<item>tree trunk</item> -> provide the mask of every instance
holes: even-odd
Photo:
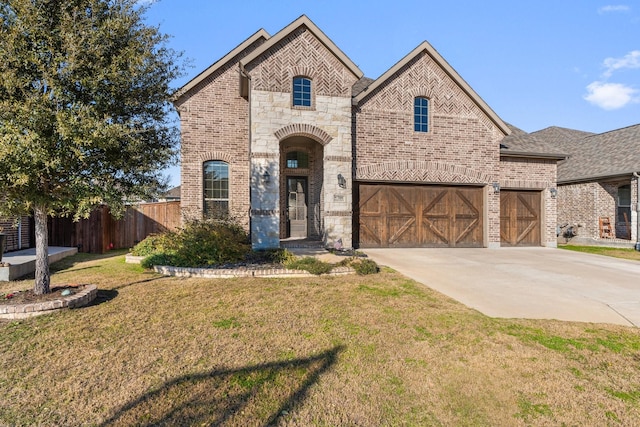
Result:
[[[47,211],[45,206],[36,205],[34,209],[35,234],[36,246],[35,276],[34,293],[40,295],[50,293],[50,276],[48,254],[48,236]]]

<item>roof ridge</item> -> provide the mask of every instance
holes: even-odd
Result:
[[[605,135],[611,133],[618,132],[632,128],[636,127],[640,127],[640,123],[632,125],[631,125],[616,129],[610,130],[600,133],[594,133],[584,138],[598,137],[597,136]]]

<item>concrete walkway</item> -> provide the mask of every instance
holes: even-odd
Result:
[[[12,252],[4,253],[2,257],[2,262],[10,264],[10,267],[0,267],[0,281],[12,281],[35,271],[35,263],[36,253],[35,248],[31,248]],[[73,255],[77,253],[77,248],[73,247],[48,247],[49,262],[53,263],[65,257]]]
[[[615,324],[640,327],[640,262],[550,248],[501,248],[497,249],[368,249],[363,251],[379,264],[388,266],[407,276],[491,317],[547,319]]]

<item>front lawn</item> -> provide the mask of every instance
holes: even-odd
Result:
[[[557,246],[562,249],[608,256],[632,260],[636,260],[640,261],[640,251],[637,251],[633,248],[619,248],[611,247],[589,246],[572,245],[567,244]]]
[[[81,254],[54,265],[53,284],[94,283],[100,288],[99,300],[92,306],[27,320],[0,323],[0,425],[222,425],[245,426],[282,425],[300,426],[455,425],[640,425],[640,332],[636,329],[619,326],[532,320],[498,320],[485,316],[390,270],[369,276],[318,277],[299,279],[169,279],[125,263],[123,254],[101,257]],[[30,281],[0,284],[0,293],[32,286]]]

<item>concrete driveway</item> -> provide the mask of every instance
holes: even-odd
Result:
[[[491,317],[545,319],[616,324],[630,326],[640,326],[640,263],[608,257],[549,248],[452,249],[368,249],[363,251],[379,264],[388,266],[417,281]]]

